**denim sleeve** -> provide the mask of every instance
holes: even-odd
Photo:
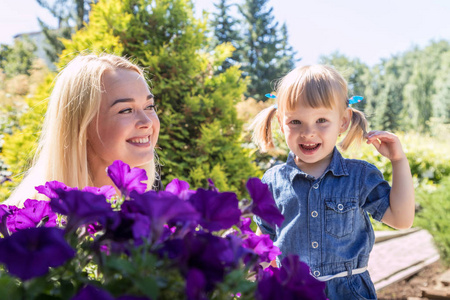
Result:
[[[368,212],[375,220],[380,221],[383,217],[386,211],[390,204],[390,200],[389,199],[391,188],[388,182],[384,179],[382,173],[373,165],[368,163],[362,168],[361,185],[362,183],[361,190],[362,208]]]

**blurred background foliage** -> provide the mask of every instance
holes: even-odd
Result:
[[[161,175],[165,184],[175,177],[188,181],[193,188],[206,187],[208,178],[213,179],[219,189],[237,192],[241,198],[244,193],[244,184],[249,176],[260,177],[266,169],[275,164],[284,162],[288,152],[284,139],[274,122],[276,151],[261,154],[251,142],[251,134],[247,127],[252,118],[262,109],[273,104],[273,100],[263,97],[265,93],[273,91],[276,81],[301,62],[301,53],[296,53],[289,44],[289,27],[276,21],[267,0],[244,0],[233,15],[231,1],[215,0],[216,10],[198,19],[194,17],[195,7],[190,0],[115,0],[85,1],[61,0],[55,7],[44,1],[37,1],[59,20],[59,28],[51,29],[41,22],[47,41],[46,51],[53,60],[51,65],[47,65],[34,54],[36,45],[26,37],[15,40],[13,45],[0,45],[0,202],[7,198],[14,186],[20,181],[31,162],[56,72],[77,54],[83,52],[107,52],[129,57],[144,68],[160,110],[161,130],[157,152],[161,165]],[[368,66],[356,58],[350,58],[337,52],[320,58],[320,63],[331,65],[343,74],[349,85],[349,96],[362,95],[366,100],[353,106],[366,113],[372,129],[388,130],[398,134],[405,148],[415,182],[417,198],[417,212],[415,226],[424,227],[432,233],[445,261],[450,264],[450,240],[448,236],[450,221],[446,213],[450,207],[450,79],[450,40],[430,41],[426,47],[417,47],[383,60],[374,66]],[[344,155],[351,158],[364,159],[376,165],[390,182],[392,170],[388,161],[376,153],[373,147],[363,144],[347,151]],[[387,226],[374,222],[375,229],[387,230]]]

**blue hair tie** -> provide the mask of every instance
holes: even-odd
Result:
[[[276,96],[273,94],[269,93],[264,95],[267,96],[265,97],[272,99],[276,99]]]
[[[349,99],[348,100],[348,106],[361,102],[364,98],[365,97],[359,96],[354,96]]]

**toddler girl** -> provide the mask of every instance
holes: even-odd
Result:
[[[329,299],[376,299],[376,292],[367,270],[369,255],[374,243],[374,233],[369,219],[368,212],[375,219],[397,229],[409,228],[413,222],[415,210],[413,181],[407,159],[397,136],[386,131],[371,131],[366,133],[367,122],[363,113],[349,106],[347,83],[337,71],[327,66],[316,65],[296,68],[281,80],[277,89],[277,104],[260,112],[253,123],[255,143],[264,151],[274,147],[271,134],[271,119],[276,115],[290,151],[286,163],[272,167],[264,175],[262,179],[269,187],[277,204],[285,219],[281,227],[272,227],[260,219],[255,217],[259,232],[270,235],[282,252],[277,258],[277,265],[287,254],[296,254],[309,265],[312,275],[318,279],[327,282],[327,295]],[[393,170],[392,187],[384,180],[381,172],[373,165],[365,161],[343,158],[336,147],[337,138],[344,132],[348,132],[339,146],[345,150],[355,141],[365,139],[376,148],[379,153],[391,161]]]

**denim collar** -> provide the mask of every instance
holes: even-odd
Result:
[[[349,175],[344,159],[336,147],[334,147],[332,159],[329,165],[325,171],[321,176],[321,178],[325,176],[329,171],[335,176],[347,176]],[[313,176],[309,175],[298,168],[295,162],[295,154],[292,152],[290,152],[287,159],[286,164],[287,170],[289,173],[291,183],[297,175],[299,175],[309,179],[315,179]]]

